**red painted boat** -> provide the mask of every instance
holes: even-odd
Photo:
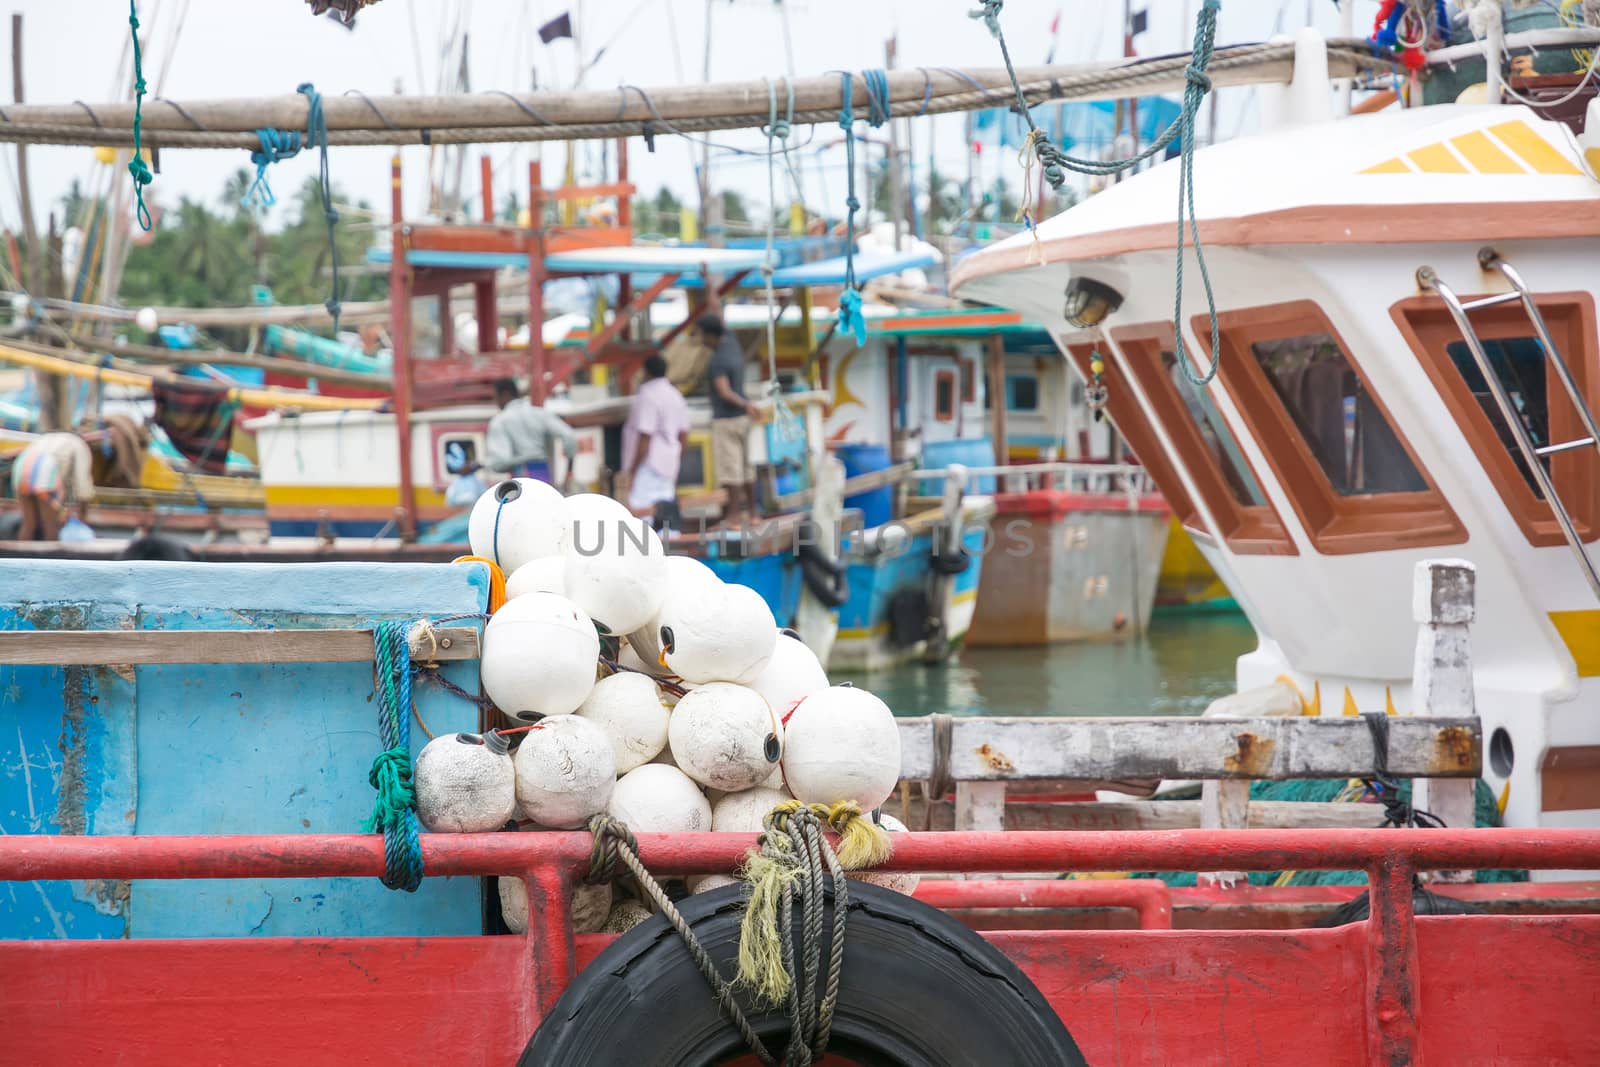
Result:
[[[1412,889],[1416,871],[1443,868],[1600,869],[1600,830],[1439,830],[916,833],[901,839],[891,865],[913,871],[1032,872],[1109,869],[1365,869],[1372,884],[1371,919],[1331,929],[1280,928],[1284,920],[1352,894],[1351,888],[1227,891],[1225,909],[1211,890],[1174,890],[1150,881],[925,881],[917,896],[969,920],[1037,986],[1091,1063],[1539,1064],[1600,1062],[1600,916],[1590,911],[1598,890],[1591,882],[1458,887],[1506,914],[1414,916]],[[8,1008],[5,1062],[23,1064],[512,1063],[573,981],[614,939],[571,933],[567,898],[591,858],[588,834],[424,835],[424,862],[429,876],[522,875],[534,904],[526,936],[266,938],[0,942],[0,994]],[[0,880],[71,879],[360,878],[383,873],[383,842],[375,836],[296,835],[243,837],[0,837]],[[640,835],[640,858],[661,876],[732,869],[753,842],[749,834]],[[1019,916],[1037,918],[1027,929],[1000,929]]]

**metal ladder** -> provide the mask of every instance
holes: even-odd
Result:
[[[1431,267],[1419,268],[1416,279],[1423,288],[1433,290],[1442,298],[1463,337],[1526,464],[1547,502],[1568,544],[1579,563],[1596,598],[1600,600],[1600,573],[1588,554],[1548,472],[1540,461],[1545,457],[1590,446],[1600,453],[1600,430],[1566,362],[1554,342],[1534,298],[1517,271],[1492,248],[1482,248],[1477,255],[1482,270],[1497,269],[1512,287],[1513,291],[1463,302],[1437,275]],[[1530,437],[1468,317],[1472,310],[1521,301],[1548,362],[1554,369],[1588,436],[1538,447]]]

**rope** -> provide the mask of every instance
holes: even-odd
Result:
[[[891,848],[887,833],[864,818],[853,800],[827,806],[785,801],[768,814],[757,852],[749,857],[743,874],[749,889],[739,944],[739,980],[766,1001],[785,1003],[790,1021],[790,1038],[784,1061],[787,1067],[807,1067],[826,1052],[839,991],[848,912],[848,871],[887,860]],[[834,903],[833,924],[826,975],[821,971],[821,941],[826,881],[832,881]],[[801,914],[800,944],[796,947],[793,923],[797,896]],[[840,836],[837,853],[824,833],[829,829]],[[825,981],[821,1001],[815,997],[819,977]]]
[[[490,586],[488,600],[488,607],[490,616],[504,605],[507,599],[506,590],[506,576],[497,562],[488,558],[470,554],[457,557],[450,562],[454,564],[471,563],[482,563],[488,567],[490,575]]]
[[[855,119],[853,104],[854,78],[850,72],[841,72],[841,109],[837,120],[844,133],[847,159],[847,208],[844,289],[840,296],[837,318],[839,330],[854,338],[858,346],[866,344],[867,328],[861,309],[862,299],[856,279],[854,267],[855,243],[855,216],[861,206],[855,192],[855,141],[853,131]],[[887,73],[880,69],[863,71],[862,76],[868,91],[868,124],[874,127],[880,126],[891,118],[892,110],[888,95]]]
[[[657,909],[663,914],[684,943],[695,965],[715,994],[722,1010],[764,1067],[777,1067],[778,1061],[774,1059],[754,1030],[735,998],[733,985],[722,978],[714,962],[674,904],[638,858],[636,840],[623,822],[600,813],[591,819],[589,827],[594,837],[590,870],[583,880],[588,884],[611,882],[616,876],[616,864],[620,860]],[[786,1061],[788,1067],[797,1067],[798,1061]]]
[[[241,199],[241,204],[265,210],[275,205],[277,200],[267,179],[267,169],[270,165],[297,155],[302,147],[302,137],[297,131],[280,131],[269,127],[258,129],[256,135],[259,141],[259,148],[251,153],[250,160],[256,167],[256,177]]]
[[[335,207],[331,184],[328,149],[328,133],[321,95],[309,81],[298,86],[296,92],[306,96],[308,101],[306,146],[320,148],[319,185],[324,217],[327,228],[330,257],[331,285],[330,297],[323,303],[331,316],[333,334],[338,335],[341,311],[339,270],[339,251],[336,236],[336,227],[340,216]]]
[[[152,228],[152,218],[144,199],[144,188],[153,182],[154,176],[144,159],[141,150],[142,104],[147,88],[142,69],[142,54],[139,38],[139,21],[137,15],[137,0],[130,0],[129,22],[131,30],[134,77],[135,111],[132,126],[132,142],[133,152],[128,167],[135,189],[137,222],[145,232]],[[86,107],[92,119],[94,112]]]
[[[1429,812],[1415,808],[1401,798],[1399,786],[1390,774],[1388,764],[1389,734],[1390,726],[1387,714],[1380,712],[1369,712],[1362,715],[1372,735],[1375,754],[1375,773],[1372,779],[1365,782],[1367,789],[1375,794],[1385,808],[1384,827],[1442,828],[1445,824],[1441,819]]]
[[[363,826],[364,832],[382,831],[385,842],[385,872],[381,881],[389,888],[413,892],[420,886],[424,871],[416,816],[410,749],[410,727],[412,702],[410,653],[406,635],[410,624],[404,621],[384,621],[373,629],[379,693],[379,735],[384,748],[374,759],[368,780],[377,791],[373,812]]]
[[[969,13],[972,18],[981,19],[998,42],[1016,99],[1016,109],[1029,127],[1024,149],[1031,144],[1047,181],[1058,191],[1064,184],[1067,170],[1093,176],[1106,176],[1128,171],[1165,151],[1174,140],[1181,137],[1175,288],[1174,327],[1177,361],[1186,379],[1195,386],[1206,386],[1215,378],[1219,364],[1219,330],[1214,296],[1194,216],[1193,161],[1196,116],[1213,83],[1208,73],[1215,51],[1215,33],[1220,0],[1205,0],[1198,15],[1189,65],[1184,68],[1185,85],[1182,111],[1150,145],[1134,156],[1118,160],[1101,161],[1071,157],[1048,140],[1034,122],[999,23],[1003,0],[983,0],[981,7]],[[1203,375],[1195,373],[1183,339],[1182,318],[1183,268],[1186,210],[1189,216],[1189,229],[1207,299],[1211,341],[1212,364]],[[1024,189],[1024,211],[1031,207],[1031,190]],[[1034,231],[1033,219],[1023,216],[1030,232]],[[1035,252],[1042,263],[1042,251],[1035,247]]]

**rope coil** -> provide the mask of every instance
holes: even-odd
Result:
[[[379,736],[384,748],[374,759],[368,778],[377,793],[372,813],[363,825],[364,833],[382,831],[385,843],[385,872],[381,880],[388,888],[416,892],[424,873],[415,803],[410,747],[411,691],[411,664],[407,634],[409,621],[381,621],[373,630],[379,701]]]

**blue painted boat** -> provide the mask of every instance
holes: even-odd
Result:
[[[379,745],[372,662],[109,666],[0,665],[0,694],[6,726],[0,733],[0,830],[7,834],[356,833],[373,806],[368,771]],[[488,574],[484,565],[304,564],[287,573],[275,565],[0,560],[0,630],[259,630],[368,628],[380,620],[476,615],[487,608]],[[477,878],[429,878],[416,894],[393,893],[371,878],[6,883],[0,938],[110,939],[165,937],[475,934],[481,932],[483,907]],[[478,708],[433,686],[416,685],[418,718],[436,733],[479,729]],[[476,691],[476,662],[443,665],[443,676]],[[412,732],[414,754],[428,739],[420,728]]]

